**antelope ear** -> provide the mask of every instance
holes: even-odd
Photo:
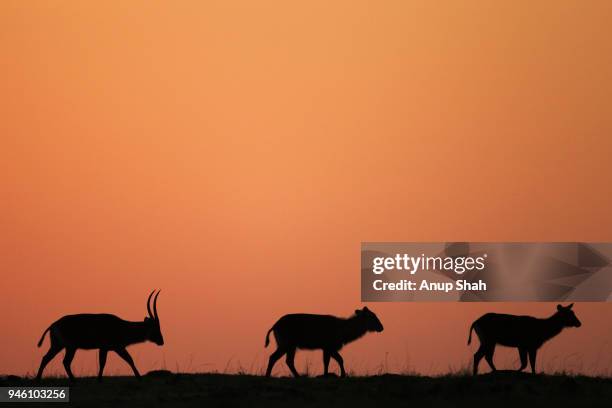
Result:
[[[367,306],[366,306],[362,309],[364,312],[368,312],[369,310]]]
[[[570,303],[570,305],[565,308],[567,309],[572,309],[572,308],[574,304],[573,302],[571,305]]]
[[[563,306],[559,304],[557,306],[557,310],[560,311],[563,309]]]
[[[359,309],[356,309],[355,312],[356,315],[358,315],[363,312]]]

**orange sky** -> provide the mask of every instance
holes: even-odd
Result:
[[[413,1],[207,2],[29,2],[4,0],[0,4],[0,211],[1,329],[0,373],[33,373],[49,344],[35,348],[42,331],[60,315],[79,312],[110,312],[132,320],[144,318],[146,296],[152,288],[163,288],[158,305],[166,346],[141,345],[130,348],[141,372],[164,366],[174,370],[259,370],[271,350],[263,348],[265,332],[281,314],[298,311],[347,315],[360,305],[359,256],[360,241],[612,241],[612,30],[610,1],[422,2]],[[486,310],[550,315],[553,304],[417,304],[369,304],[385,325],[385,333],[365,337],[344,351],[347,368],[363,373],[386,369],[437,373],[466,365],[473,351],[465,345],[470,322]],[[580,304],[574,308],[584,327],[565,332],[542,349],[541,368],[611,373],[612,305]],[[74,363],[74,373],[92,374],[97,365],[93,352],[79,352]],[[321,371],[320,354],[303,352],[298,358],[300,370]],[[517,357],[513,351],[496,355],[498,366],[515,366]],[[113,355],[107,373],[129,373],[129,368]],[[59,357],[47,370],[63,374]]]

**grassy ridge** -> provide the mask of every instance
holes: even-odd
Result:
[[[520,404],[530,406],[537,404],[560,407],[609,407],[612,400],[612,379],[604,378],[538,375],[502,372],[475,377],[465,376],[429,377],[391,375],[345,378],[268,378],[244,375],[202,374],[181,374],[147,375],[140,382],[132,377],[106,377],[101,384],[92,378],[80,379],[70,390],[71,406],[90,407],[206,407],[213,406],[294,407],[338,406],[357,407],[396,406],[431,407],[463,406],[468,407],[516,407]],[[0,380],[0,386],[25,386],[36,385],[31,380],[14,378]],[[67,385],[66,379],[46,379],[41,385]],[[58,404],[35,404],[41,406]]]

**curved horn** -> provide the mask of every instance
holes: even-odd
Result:
[[[159,320],[157,312],[157,300],[158,296],[161,291],[160,289],[155,296],[154,299],[153,308],[154,314],[154,318],[157,320]]]
[[[155,291],[156,290],[153,290],[148,297],[147,304],[147,310],[150,318],[154,318],[154,317],[151,311],[150,305],[150,301],[152,296]]]

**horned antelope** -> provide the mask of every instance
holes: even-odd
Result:
[[[71,364],[77,349],[99,349],[99,368],[98,379],[101,381],[108,351],[113,351],[129,364],[136,377],[141,377],[130,355],[126,349],[128,345],[144,342],[151,341],[160,346],[164,344],[157,309],[158,291],[153,300],[153,313],[150,304],[154,290],[149,296],[147,302],[148,316],[141,322],[126,321],[112,314],[80,314],[64,316],[50,325],[43,333],[38,345],[40,348],[47,332],[49,332],[51,345],[49,351],[43,356],[36,379],[40,380],[46,366],[62,349],[66,349],[63,364],[70,380],[74,381]]]
[[[557,305],[557,312],[548,318],[544,319],[527,316],[519,316],[504,314],[487,313],[472,323],[469,334],[468,346],[471,342],[472,331],[474,330],[480,339],[480,346],[474,355],[473,375],[477,374],[479,362],[484,357],[492,370],[497,371],[493,361],[493,355],[497,344],[505,346],[518,348],[521,364],[519,371],[526,369],[528,356],[532,371],[535,375],[536,358],[538,349],[547,341],[558,334],[566,327],[580,327],[581,323],[572,310],[573,303],[568,306]]]
[[[328,315],[302,314],[289,314],[282,317],[269,329],[265,341],[265,346],[268,347],[270,331],[274,333],[277,345],[277,349],[269,358],[266,376],[270,376],[274,365],[286,353],[286,363],[294,376],[300,377],[294,365],[294,358],[297,349],[323,349],[324,375],[327,376],[330,357],[335,359],[339,365],[342,377],[346,376],[343,360],[339,353],[340,349],[345,345],[361,337],[368,331],[383,332],[383,326],[375,314],[366,307],[360,310],[355,310],[355,314],[348,318],[340,318]]]

